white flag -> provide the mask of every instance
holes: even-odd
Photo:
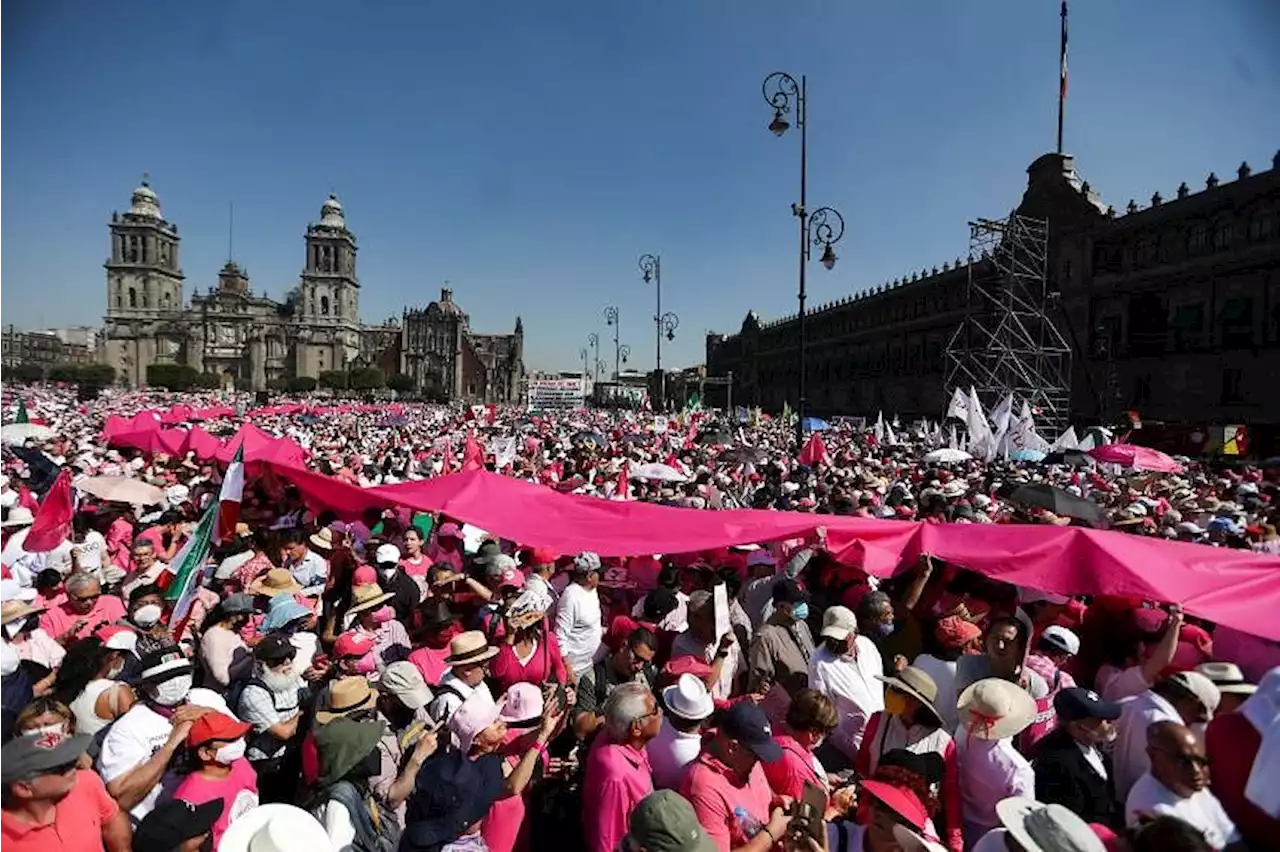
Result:
[[[969,400],[966,394],[957,386],[954,391],[946,413],[946,419],[957,418],[967,422],[969,406]]]
[[[1008,429],[1012,418],[1013,400],[1013,393],[1008,393],[1006,397],[999,402],[991,412],[990,417],[990,422],[992,429],[998,432]]]
[[[1051,447],[1051,452],[1055,452],[1078,449],[1079,445],[1079,441],[1074,430],[1073,426],[1068,426],[1066,430],[1055,440]]]
[[[495,466],[500,470],[508,464],[514,464],[516,457],[516,440],[513,436],[503,438],[492,438],[488,444],[489,452],[493,454],[495,459]]]
[[[997,448],[997,443],[984,413],[982,406],[975,389],[971,386],[969,393],[969,401],[967,423],[969,435],[969,453],[975,457],[987,459],[994,458]]]

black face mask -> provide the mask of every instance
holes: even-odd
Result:
[[[378,775],[381,770],[381,752],[379,748],[375,747],[358,763],[348,772],[347,778],[353,781],[364,780]]]

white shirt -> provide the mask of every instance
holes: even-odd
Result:
[[[851,760],[856,758],[867,721],[874,713],[884,710],[884,685],[878,678],[884,675],[881,653],[867,637],[859,635],[855,640],[856,656],[834,655],[824,646],[816,650],[811,658],[809,672],[809,687],[823,694],[833,702],[838,717],[837,726],[829,735],[830,743]]]
[[[937,688],[937,692],[934,704],[943,722],[942,728],[947,731],[954,731],[959,725],[959,717],[957,707],[958,696],[955,685],[956,675],[956,661],[943,660],[928,654],[920,654],[911,665],[930,675]]]
[[[219,564],[214,575],[215,579],[224,580],[230,579],[240,567],[246,564],[255,556],[255,552],[252,548],[241,553],[234,554],[223,559]]]
[[[1228,844],[1240,839],[1236,827],[1215,796],[1206,787],[1186,798],[1180,797],[1147,772],[1133,786],[1126,800],[1125,809],[1125,822],[1128,827],[1136,827],[1143,818],[1159,815],[1169,815],[1179,818],[1203,832],[1208,843],[1214,849],[1222,849]]]
[[[959,784],[962,800],[962,818],[964,838],[967,846],[976,843],[987,831],[1002,826],[996,812],[996,804],[1003,799],[1016,796],[1035,799],[1035,776],[1031,764],[1013,747],[1011,739],[987,740],[971,737],[966,729],[958,729],[955,738],[959,768]]]
[[[106,542],[102,534],[96,530],[91,529],[85,534],[83,542],[73,545],[81,571],[90,572],[101,579],[100,572],[103,556],[106,552]]]
[[[481,690],[492,698],[488,685],[482,681],[478,686],[472,687],[460,679],[451,670],[444,675],[439,686],[432,689],[436,696],[428,706],[428,713],[434,721],[443,725],[447,724],[452,715],[473,692]],[[455,736],[454,743],[458,743]]]
[[[138,703],[116,721],[104,738],[97,766],[104,783],[110,783],[149,761],[166,743],[172,731],[171,721],[157,713],[144,703]],[[138,822],[155,808],[163,790],[172,790],[178,781],[173,771],[167,770],[163,777],[129,813]],[[234,718],[221,695],[207,689],[195,688],[189,692],[188,703],[211,708]]]
[[[30,553],[25,550],[23,544],[31,528],[27,527],[17,531],[9,538],[0,554],[0,560],[10,568],[11,575],[22,587],[29,587],[33,585],[35,575],[44,568],[44,554]]]
[[[307,594],[322,591],[327,577],[328,564],[324,558],[309,549],[305,556],[295,563],[291,561],[286,564],[292,576],[303,588],[303,594]]]
[[[671,659],[683,656],[691,656],[713,666],[718,649],[718,641],[703,643],[689,629],[675,637],[672,646]],[[720,677],[710,691],[711,696],[716,699],[726,700],[732,695],[734,685],[743,662],[742,652],[736,640],[729,648],[720,670]]]
[[[1141,666],[1131,666],[1112,673],[1103,684],[1100,692],[1103,698],[1108,701],[1116,701],[1141,694],[1150,688],[1151,684],[1147,681]]]
[[[1104,780],[1108,777],[1105,764],[1101,754],[1097,748],[1091,745],[1086,745],[1077,741],[1076,745],[1091,768]]]
[[[701,750],[702,738],[700,731],[685,733],[676,730],[664,717],[659,734],[652,740],[646,746],[652,773],[654,789],[678,789],[686,765],[696,759]]]
[[[1139,778],[1150,769],[1150,763],[1147,749],[1147,728],[1156,722],[1167,721],[1183,724],[1181,716],[1168,701],[1148,689],[1141,694],[1121,700],[1122,713],[1116,724],[1117,734],[1112,753],[1112,762],[1117,800],[1123,801]]]
[[[564,591],[560,599],[556,617],[554,631],[563,655],[578,677],[593,665],[602,650],[603,629],[601,608],[597,592],[586,588],[578,583],[571,583]]]

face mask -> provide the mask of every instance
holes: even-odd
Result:
[[[360,674],[369,674],[377,670],[375,655],[371,652],[359,659],[355,666],[355,671]]]
[[[154,699],[158,704],[168,707],[176,706],[186,699],[192,687],[193,679],[192,675],[182,675],[166,681],[156,686]]]
[[[244,756],[246,751],[246,740],[240,739],[222,746],[216,750],[216,759],[219,764],[224,765],[229,765]]]
[[[8,676],[16,672],[20,666],[21,662],[21,658],[17,651],[7,641],[0,644],[0,675]]]
[[[22,631],[25,623],[23,620],[16,620],[8,623],[4,625],[4,631],[8,638],[12,639]]]
[[[803,601],[793,605],[792,610],[792,617],[795,621],[800,622],[807,620],[809,613],[808,603]]]
[[[387,606],[383,606],[374,613],[373,618],[374,623],[379,625],[384,624],[394,619],[394,608]]]
[[[163,611],[159,605],[149,604],[141,607],[134,612],[132,619],[137,626],[148,629],[156,625],[159,621]]]
[[[23,732],[23,736],[38,736],[48,734],[56,734],[64,737],[67,733],[63,724],[52,724],[37,727]]]
[[[887,623],[877,623],[875,626],[875,632],[882,637],[888,637],[895,631],[895,625],[891,622]]]
[[[907,696],[895,691],[886,691],[884,698],[885,713],[895,716],[902,716],[907,712],[908,706]]]
[[[396,566],[391,566],[393,567],[379,569],[379,575],[385,580],[390,580],[396,575]]]

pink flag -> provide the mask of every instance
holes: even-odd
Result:
[[[619,473],[614,495],[614,499],[627,500],[631,499],[629,484],[629,462],[624,462]]]
[[[473,471],[483,469],[483,454],[478,443],[475,439],[473,431],[468,433],[464,449],[462,471]]]
[[[814,432],[802,450],[798,458],[800,464],[811,467],[816,465],[829,463],[829,457],[820,433]]]
[[[74,510],[71,492],[70,470],[64,467],[35,513],[34,521],[22,546],[28,552],[50,552],[71,536]]]
[[[456,463],[450,439],[446,438],[445,440],[442,464],[442,474],[448,474],[452,473]]]

